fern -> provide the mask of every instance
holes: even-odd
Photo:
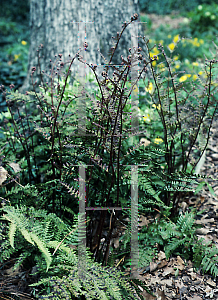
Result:
[[[32,207],[30,208],[24,207],[18,208],[7,206],[1,209],[4,213],[1,219],[9,221],[8,239],[13,247],[17,247],[15,240],[15,233],[18,232],[16,242],[19,237],[19,245],[22,252],[15,263],[14,268],[20,265],[37,250],[37,254],[34,255],[36,264],[38,271],[41,275],[41,281],[30,286],[44,286],[45,295],[40,296],[40,299],[63,299],[63,294],[66,299],[71,299],[72,294],[76,297],[83,294],[88,299],[109,299],[110,296],[114,299],[135,299],[136,292],[133,286],[123,274],[115,268],[102,267],[99,263],[94,263],[91,258],[91,253],[86,250],[86,261],[87,271],[81,280],[78,268],[78,257],[75,251],[69,246],[75,243],[77,237],[74,233],[78,226],[77,223],[73,230],[54,214],[48,214],[42,210],[36,210]],[[31,245],[27,251],[25,241]],[[40,256],[44,257],[45,265],[40,257]],[[51,249],[55,250],[51,256]],[[50,292],[47,291],[50,286]]]

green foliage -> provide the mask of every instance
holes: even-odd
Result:
[[[172,256],[179,255],[184,258],[192,260],[196,268],[201,268],[203,272],[209,272],[211,275],[216,276],[218,275],[217,259],[218,250],[215,245],[211,245],[211,242],[206,244],[204,238],[199,240],[195,234],[196,229],[201,226],[195,224],[195,212],[186,212],[185,214],[181,214],[177,219],[175,223],[163,216],[159,219],[155,219],[155,221],[147,227],[143,227],[142,231],[139,234],[139,240],[143,247],[145,253],[150,253],[153,249],[153,256],[150,257],[150,261],[154,258],[154,254],[157,249],[162,249],[165,253],[167,259]],[[146,261],[144,266],[148,266],[148,261]]]
[[[44,210],[36,210],[32,207],[24,207],[18,208],[6,206],[1,209],[4,213],[1,219],[9,222],[8,238],[12,248],[19,246],[21,253],[16,262],[14,268],[17,268],[20,264],[25,262],[30,256],[33,256],[32,267],[35,262],[38,270],[37,273],[43,277],[39,282],[30,286],[42,286],[40,299],[63,299],[63,295],[67,299],[72,299],[71,296],[85,295],[87,299],[107,299],[111,296],[115,299],[135,299],[135,293],[131,283],[121,272],[114,268],[107,268],[93,262],[88,251],[85,257],[83,256],[87,269],[84,273],[84,265],[82,277],[78,268],[78,251],[72,250],[72,246],[78,244],[77,234],[76,233],[78,226],[78,220],[73,226],[73,230],[54,214],[49,214]],[[1,260],[5,258],[6,245],[2,245]],[[55,250],[51,256],[51,249]],[[32,266],[29,263],[28,267]]]
[[[139,4],[140,10],[149,14],[152,13],[158,14],[162,15],[172,13],[173,10],[179,10],[180,12],[189,11],[193,9],[199,4],[203,2],[213,2],[213,0],[206,1],[204,0],[194,0],[190,1],[184,0],[183,1],[177,0],[167,0],[159,1],[161,0],[150,2],[152,1],[146,0],[139,0]]]
[[[28,55],[28,50],[29,46],[28,43],[29,39],[29,35],[28,22],[26,24],[25,22],[19,23],[14,22],[15,19],[12,21],[4,16],[1,18],[0,25],[0,37],[1,41],[0,48],[1,46],[0,59],[0,69],[1,67],[0,81],[4,86],[9,88],[12,83],[17,90],[22,85],[27,73]],[[5,111],[5,105],[6,107],[5,99],[1,97],[0,100],[1,104],[0,111]]]
[[[23,22],[29,19],[29,8],[30,2],[29,0],[25,1],[22,1],[12,0],[9,2],[6,0],[2,0],[1,3],[1,8],[0,15],[1,19],[3,17],[9,18],[17,22]]]
[[[218,6],[215,2],[210,5],[202,4],[204,5],[199,5],[192,11],[187,15],[191,18],[191,20],[190,27],[192,31],[192,33],[195,32],[202,33],[209,30],[213,32],[215,34],[218,29],[217,23],[218,15]]]

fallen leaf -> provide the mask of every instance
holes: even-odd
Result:
[[[174,268],[170,267],[168,267],[164,269],[163,275],[164,277],[170,274],[173,274],[173,276],[175,272]]]
[[[2,185],[2,184],[7,178],[8,173],[7,170],[6,170],[2,167],[0,167],[0,185]]]
[[[150,262],[150,272],[152,272],[156,270],[158,266],[158,264],[153,262]]]
[[[165,294],[163,290],[162,292],[159,288],[157,291],[157,296],[158,294],[157,300],[167,300]]]
[[[160,269],[166,266],[168,263],[166,260],[162,260],[159,264],[158,262],[158,269]]]
[[[216,283],[215,282],[211,280],[211,279],[210,277],[207,281],[207,284],[213,287],[216,287]]]
[[[166,259],[166,256],[164,252],[162,251],[161,250],[158,254],[158,260],[161,260]]]
[[[150,143],[150,141],[144,138],[141,138],[140,143],[140,145],[144,145],[145,147],[149,145]]]
[[[187,297],[186,295],[187,300],[202,300],[202,298],[200,296],[194,295],[191,297]]]
[[[10,163],[9,164],[9,165],[14,171],[16,173],[22,170],[19,165],[18,163],[12,163],[14,162]]]
[[[187,207],[188,207],[187,203],[183,201],[180,206],[184,214],[184,212],[185,212]]]
[[[198,228],[195,233],[197,234],[204,235],[208,234],[210,231],[210,229],[206,228]]]
[[[201,224],[199,225],[209,223],[214,223],[215,219],[214,221],[214,218],[210,218],[212,219],[205,219],[197,220],[196,219],[195,224]]]
[[[144,216],[140,216],[140,220],[139,218],[140,222],[138,225],[138,226],[142,227],[146,225],[146,227],[149,223],[148,219]]]

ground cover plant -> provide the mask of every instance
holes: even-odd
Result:
[[[168,256],[178,252],[185,257],[193,256],[197,266],[216,275],[218,274],[216,263],[217,250],[197,242],[194,235],[195,229],[193,212],[178,217],[178,207],[182,194],[189,191],[194,192],[199,184],[198,177],[194,172],[197,165],[207,146],[210,134],[210,130],[217,108],[216,60],[213,58],[206,61],[202,71],[206,76],[199,76],[193,82],[181,79],[184,74],[173,69],[177,59],[172,60],[172,49],[164,49],[161,45],[153,46],[143,37],[145,50],[131,48],[129,58],[122,58],[123,68],[116,68],[112,77],[107,66],[102,74],[97,74],[98,66],[88,65],[94,77],[90,76],[90,81],[95,81],[97,87],[85,93],[79,89],[79,81],[70,79],[70,67],[76,58],[82,61],[80,53],[69,60],[65,73],[60,53],[54,62],[53,73],[43,75],[48,78],[41,85],[41,93],[30,92],[25,95],[14,92],[12,85],[10,92],[1,87],[8,104],[8,112],[2,114],[3,118],[1,149],[1,184],[2,214],[1,237],[4,241],[1,246],[1,260],[4,261],[16,254],[17,260],[15,267],[27,263],[36,268],[39,278],[35,292],[42,299],[72,299],[84,296],[89,299],[100,297],[104,299],[135,299],[135,292],[143,299],[138,286],[143,284],[125,277],[122,272],[130,263],[130,222],[124,219],[131,216],[128,211],[122,215],[115,211],[87,214],[87,250],[86,257],[88,272],[87,282],[80,280],[77,267],[78,259],[78,201],[80,194],[78,186],[79,176],[78,166],[82,164],[88,165],[86,176],[86,198],[87,206],[98,207],[118,206],[131,207],[131,196],[130,192],[131,180],[130,165],[141,165],[138,175],[139,215],[145,215],[159,211],[161,218],[140,233],[140,267],[145,266],[152,258],[154,241],[166,252]],[[131,100],[131,93],[138,93],[137,88],[129,84],[130,67],[137,59],[141,60],[139,77],[145,75],[139,83],[139,89],[143,88],[146,94],[141,96],[139,110],[139,132],[131,138],[131,124],[129,116],[134,110]],[[78,102],[86,100],[86,133],[83,126],[79,127],[76,112]],[[111,241],[117,229],[122,232],[121,223],[126,232],[119,237],[119,246],[113,247]],[[133,22],[138,16],[134,15],[129,23]],[[122,33],[117,36],[118,43]],[[124,24],[123,31],[128,24]]]

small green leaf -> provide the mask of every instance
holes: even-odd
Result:
[[[211,194],[215,197],[216,197],[216,195],[211,185],[206,181],[206,183]]]
[[[199,183],[194,193],[195,194],[197,194],[201,189],[202,191],[202,189],[206,182],[204,181],[203,181]]]
[[[176,267],[175,276],[177,278],[179,274],[179,269],[177,268]]]

